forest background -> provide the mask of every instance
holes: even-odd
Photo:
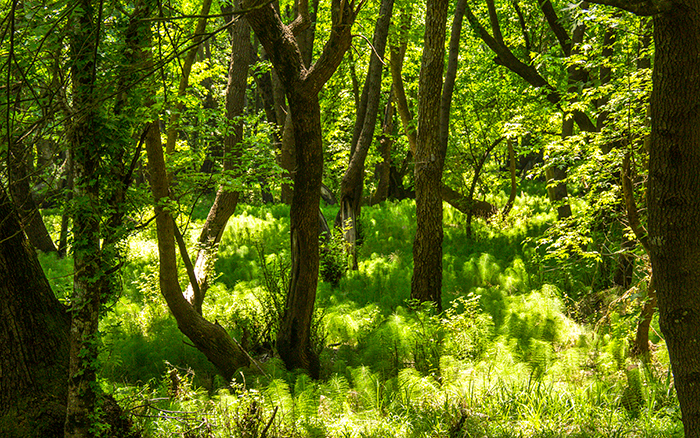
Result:
[[[1,334],[0,431],[14,436],[700,436],[698,266],[700,177],[698,120],[700,18],[696,1],[594,2],[429,0],[424,4],[406,0],[310,2],[91,0],[49,2],[10,0],[3,5],[0,101],[3,133],[0,200]]]

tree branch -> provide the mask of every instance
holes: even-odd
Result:
[[[548,23],[551,29],[555,35],[560,45],[565,56],[568,57],[571,55],[572,45],[571,39],[568,33],[561,23],[550,1],[551,0],[545,0],[540,3],[540,8]]]
[[[588,0],[592,3],[616,7],[640,16],[650,16],[660,14],[669,11],[673,6],[673,2],[670,0]]]

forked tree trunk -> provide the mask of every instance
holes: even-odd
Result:
[[[296,171],[294,175],[294,190],[290,215],[291,253],[292,262],[290,283],[285,310],[277,340],[278,351],[288,368],[306,368],[314,377],[319,375],[319,359],[311,344],[310,331],[318,278],[319,256],[319,212],[321,180],[323,163],[320,112],[318,93],[337,68],[350,45],[351,37],[351,28],[360,7],[353,1],[333,0],[331,7],[332,23],[331,33],[323,51],[313,65],[306,67],[295,36],[308,24],[305,19],[306,2],[299,1],[299,17],[289,25],[285,25],[272,5],[267,5],[251,11],[246,17],[269,56],[285,89],[288,102],[295,142]]]
[[[240,154],[239,148],[243,139],[243,127],[242,116],[245,104],[245,96],[247,85],[249,63],[251,58],[250,29],[246,21],[240,18],[233,26],[232,33],[231,56],[226,94],[226,118],[234,124],[231,132],[224,140],[224,171],[232,171],[236,165]],[[194,266],[194,275],[198,284],[196,289],[191,283],[186,290],[185,297],[194,307],[198,313],[202,314],[202,305],[209,285],[208,278],[213,266],[217,250],[228,220],[235,211],[239,197],[239,192],[224,184],[218,188],[214,202],[210,210],[198,240],[199,246],[196,260]]]
[[[154,197],[159,256],[159,281],[161,292],[182,333],[186,335],[217,369],[224,378],[228,380],[232,378],[236,370],[249,364],[248,356],[222,326],[217,323],[212,323],[203,318],[186,299],[179,283],[176,253],[174,220],[167,208],[170,197],[169,176],[166,170],[165,159],[158,120],[148,123],[146,138],[146,148],[148,159],[151,190]],[[184,70],[180,83],[180,91],[184,96],[187,86],[188,69]],[[205,28],[206,18],[200,18],[195,34],[201,36]],[[207,16],[209,6],[206,1],[201,12],[202,17]],[[186,60],[193,60],[197,50],[194,46]],[[177,129],[169,129],[169,135],[176,135]],[[170,121],[177,124],[177,117]]]
[[[185,298],[179,283],[176,255],[174,221],[165,206],[169,199],[169,188],[162,145],[160,138],[159,122],[150,122],[146,141],[152,191],[154,196],[159,255],[159,280],[161,292],[180,329],[220,372],[225,379],[231,379],[237,369],[248,364],[247,356],[221,325],[211,323],[203,318]]]

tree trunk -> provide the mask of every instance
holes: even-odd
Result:
[[[0,244],[0,301],[0,368],[2,375],[0,382],[0,427],[3,431],[3,436],[11,438],[30,437],[62,436],[66,417],[66,408],[69,338],[70,319],[65,309],[55,297],[41,268],[34,250],[25,237],[4,189],[0,188]]]
[[[166,206],[169,199],[169,188],[162,145],[160,139],[159,122],[150,122],[146,142],[152,190],[154,196],[159,255],[159,279],[161,292],[180,329],[220,372],[225,379],[231,379],[237,369],[248,364],[248,358],[222,326],[206,321],[184,297],[178,279],[174,232],[174,222]]]
[[[296,160],[298,168],[306,170],[295,173],[293,198],[290,215],[291,255],[291,281],[284,314],[280,326],[277,342],[278,351],[289,369],[302,368],[309,370],[312,376],[318,377],[320,366],[317,353],[312,348],[310,334],[318,278],[319,260],[319,227],[320,189],[322,177],[323,161],[321,137],[320,108],[317,96],[309,97],[302,91],[298,96],[290,94],[289,103],[294,125],[295,143],[301,144],[300,139],[306,139],[305,147],[296,149]]]
[[[156,120],[148,123],[145,142],[148,160],[151,190],[154,196],[159,258],[159,281],[161,292],[182,333],[186,335],[217,369],[225,379],[230,380],[238,368],[248,365],[249,361],[246,354],[219,323],[212,323],[203,318],[185,298],[179,283],[175,244],[175,223],[167,207],[170,200],[169,176],[166,171],[163,147],[161,141],[160,122]],[[201,34],[206,26],[200,22],[207,18],[200,18],[195,34]],[[187,87],[186,79],[180,79],[180,90],[184,94]],[[205,3],[201,15],[205,15],[208,10]],[[169,134],[175,135],[177,130],[169,130]],[[196,47],[189,52],[196,53]]]
[[[661,329],[666,339],[685,430],[686,438],[700,437],[700,362],[698,358],[698,346],[700,342],[700,294],[697,289],[700,282],[700,114],[697,110],[700,94],[700,1],[688,0],[670,6],[668,11],[654,17],[655,56],[651,102],[651,118],[652,122],[648,196],[648,218],[650,253],[659,307]]]
[[[351,42],[351,28],[360,7],[353,1],[333,0],[331,7],[332,14],[332,30],[323,51],[313,65],[306,67],[295,35],[303,28],[305,11],[303,5],[296,20],[289,25],[283,24],[277,12],[271,4],[249,12],[247,18],[269,56],[285,89],[289,107],[295,144],[296,171],[294,175],[294,188],[290,217],[291,251],[292,264],[290,285],[285,310],[277,340],[278,351],[288,368],[305,368],[314,376],[318,376],[319,368],[318,354],[311,347],[310,331],[318,278],[319,256],[319,213],[321,181],[323,166],[321,126],[318,93],[339,65]]]
[[[403,60],[405,52],[405,41],[402,40],[401,46],[391,46],[390,68],[392,76],[392,83],[396,106],[410,147],[410,155],[416,157],[417,143],[415,127],[413,121],[413,117],[408,106],[408,100],[406,96],[403,83],[402,72]],[[487,218],[491,216],[496,210],[494,206],[484,201],[471,200],[443,183],[441,183],[440,190],[440,195],[443,201],[447,202],[463,214],[471,214],[475,216]],[[402,27],[402,32],[407,32],[409,19],[406,12],[402,12],[402,21],[406,23]],[[403,170],[391,177],[396,180],[403,177]],[[397,180],[396,186],[400,185]]]
[[[12,140],[9,145],[7,169],[9,177],[9,188],[11,196],[20,218],[22,227],[32,245],[37,249],[43,252],[57,252],[56,247],[44,223],[40,212],[31,194],[31,180],[30,167],[31,155],[30,150]]]
[[[96,369],[98,349],[98,328],[100,301],[99,284],[106,273],[101,269],[99,197],[100,191],[100,172],[99,165],[102,146],[98,134],[96,107],[94,55],[99,41],[99,26],[101,11],[95,9],[91,0],[81,0],[78,15],[72,22],[70,46],[72,62],[73,107],[76,113],[73,120],[70,143],[74,174],[73,255],[74,266],[73,289],[71,301],[70,357],[65,437],[91,437],[97,398]]]
[[[375,172],[377,183],[377,187],[370,200],[370,205],[375,205],[386,200],[389,196],[391,168],[391,154],[393,147],[394,115],[393,93],[391,93],[385,108],[382,126],[382,133],[379,139],[379,149],[381,157],[381,162],[377,164]]]
[[[511,183],[511,188],[508,201],[506,203],[501,212],[502,217],[506,218],[513,206],[517,193],[516,168],[516,163],[514,150],[513,145],[514,140],[510,138],[507,141],[508,154],[509,162],[509,171]]]
[[[411,298],[424,302],[428,301],[435,303],[436,309],[441,312],[442,262],[443,219],[442,200],[440,192],[442,173],[446,151],[440,140],[440,105],[442,92],[447,10],[450,3],[446,0],[427,0],[424,46],[419,81],[419,101],[417,147],[415,159],[416,213],[417,228],[413,248],[414,267],[411,284]]]
[[[382,0],[380,7],[379,16],[375,26],[371,55],[362,95],[357,113],[353,141],[351,145],[351,157],[350,162],[341,182],[340,210],[336,219],[336,227],[341,228],[353,259],[353,269],[357,269],[357,263],[356,242],[358,238],[358,232],[357,221],[360,215],[364,181],[364,166],[366,158],[373,140],[379,106],[384,56],[394,2],[393,0]]]
[[[237,161],[235,157],[240,156],[240,144],[243,139],[243,124],[241,118],[244,109],[247,84],[249,63],[251,58],[250,29],[245,20],[238,20],[232,29],[232,50],[226,94],[226,118],[234,124],[230,134],[224,140],[224,171],[233,171]],[[199,247],[194,268],[198,288],[196,290],[191,283],[185,293],[186,300],[191,303],[198,313],[202,314],[202,306],[208,287],[208,275],[212,268],[218,246],[229,218],[234,213],[240,193],[222,184],[217,191],[214,203],[210,210],[198,240]]]

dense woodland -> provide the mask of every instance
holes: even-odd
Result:
[[[425,0],[53,0],[3,0],[0,27],[0,437],[700,437],[700,75],[700,0]]]

